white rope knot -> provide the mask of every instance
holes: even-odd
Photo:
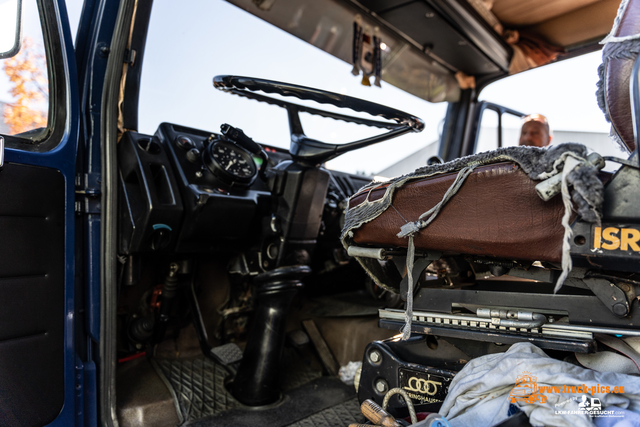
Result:
[[[420,221],[415,221],[417,222],[410,222],[405,224],[401,227],[401,231],[397,235],[397,237],[402,237],[400,238],[409,237],[420,231],[421,227],[420,226]]]

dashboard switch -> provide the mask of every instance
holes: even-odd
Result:
[[[189,162],[196,163],[200,160],[200,152],[198,149],[194,148],[187,152],[186,157]]]

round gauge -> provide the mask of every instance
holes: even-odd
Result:
[[[233,184],[250,185],[254,180],[257,174],[257,167],[250,153],[230,142],[225,140],[219,140],[209,145],[206,150],[205,163],[211,172],[218,178],[227,184]]]

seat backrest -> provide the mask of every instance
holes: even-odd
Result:
[[[599,70],[601,79],[599,84],[598,99],[601,108],[610,122],[622,145],[632,152],[637,148],[634,140],[632,109],[630,93],[630,81],[634,64],[640,49],[640,0],[624,0],[620,8],[611,33],[605,40],[606,44],[603,50],[603,63]]]

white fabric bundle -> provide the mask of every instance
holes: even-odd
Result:
[[[580,427],[595,426],[594,422],[588,414],[557,414],[556,411],[581,412],[579,405],[584,394],[600,399],[603,410],[607,408],[613,410],[620,408],[636,413],[640,412],[640,378],[629,375],[597,372],[550,358],[540,349],[529,343],[517,343],[504,353],[486,355],[472,360],[457,374],[451,383],[448,394],[439,413],[448,419],[452,427],[492,426],[508,418],[510,404],[508,397],[515,385],[516,378],[524,372],[529,372],[537,378],[537,386],[585,386],[590,388],[597,385],[614,387],[619,386],[624,387],[624,394],[604,393],[544,393],[547,399],[546,403],[535,402],[531,404],[521,401],[514,403],[529,416],[530,422],[533,426],[567,426]]]

